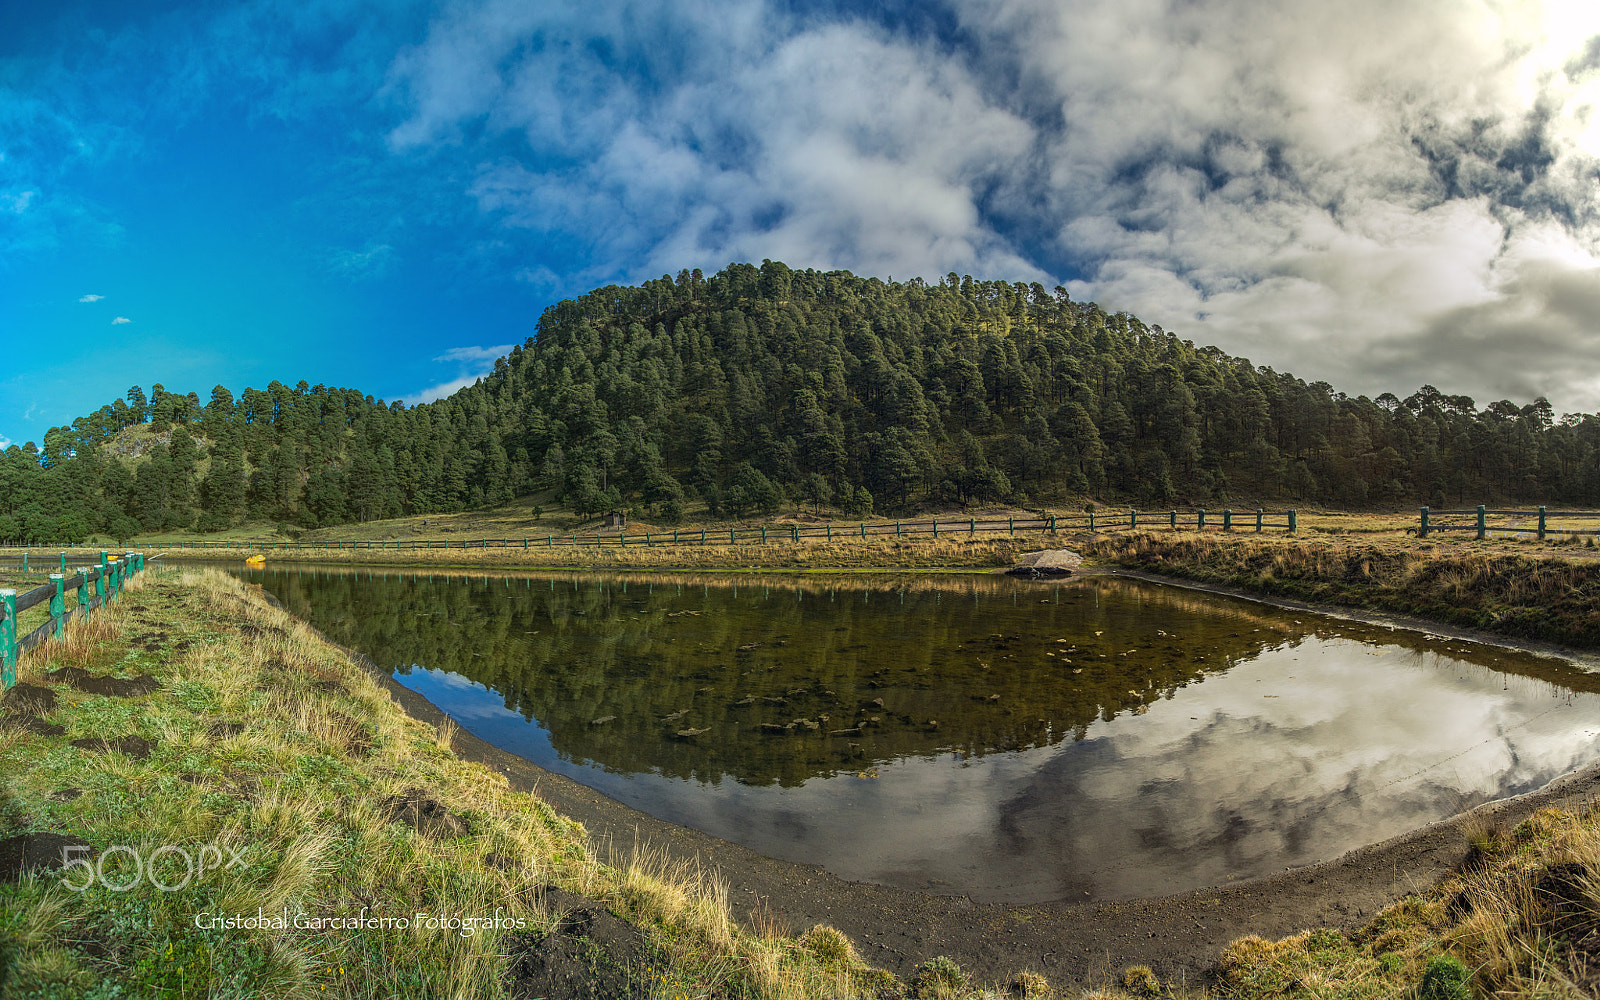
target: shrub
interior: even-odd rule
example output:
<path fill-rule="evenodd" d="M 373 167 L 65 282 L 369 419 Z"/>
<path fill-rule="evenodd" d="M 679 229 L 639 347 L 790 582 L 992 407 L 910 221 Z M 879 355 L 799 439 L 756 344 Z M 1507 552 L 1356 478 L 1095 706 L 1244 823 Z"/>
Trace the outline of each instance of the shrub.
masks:
<path fill-rule="evenodd" d="M 1470 985 L 1470 971 L 1455 957 L 1448 955 L 1438 955 L 1431 959 L 1425 969 L 1418 992 L 1418 1000 L 1473 1000 Z"/>

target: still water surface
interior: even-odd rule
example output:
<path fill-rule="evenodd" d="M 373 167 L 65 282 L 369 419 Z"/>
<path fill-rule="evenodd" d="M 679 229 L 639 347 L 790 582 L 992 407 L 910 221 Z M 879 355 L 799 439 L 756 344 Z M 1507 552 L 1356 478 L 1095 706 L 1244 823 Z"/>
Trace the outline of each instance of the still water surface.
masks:
<path fill-rule="evenodd" d="M 331 571 L 318 568 L 246 572 L 336 641 L 359 649 L 481 738 L 656 816 L 848 878 L 1003 902 L 1135 898 L 1230 882 L 1326 859 L 1500 797 L 1528 791 L 1594 759 L 1600 746 L 1600 679 L 1558 661 L 1133 581 L 1099 578 L 1049 584 L 983 576 L 773 580 L 695 575 L 460 576 Z"/>

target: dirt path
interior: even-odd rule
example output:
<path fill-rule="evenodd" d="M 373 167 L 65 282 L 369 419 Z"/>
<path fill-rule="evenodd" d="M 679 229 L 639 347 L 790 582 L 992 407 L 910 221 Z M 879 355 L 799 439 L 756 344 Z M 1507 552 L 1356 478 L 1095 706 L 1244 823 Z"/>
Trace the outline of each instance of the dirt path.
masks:
<path fill-rule="evenodd" d="M 1045 974 L 1057 987 L 1105 985 L 1131 964 L 1150 965 L 1164 981 L 1200 985 L 1229 941 L 1251 933 L 1272 939 L 1322 925 L 1352 930 L 1407 893 L 1427 887 L 1459 865 L 1467 853 L 1458 818 L 1352 852 L 1334 860 L 1227 887 L 1130 902 L 1018 906 L 974 903 L 963 897 L 926 895 L 892 887 L 846 881 L 815 867 L 772 859 L 691 829 L 658 820 L 461 731 L 455 737 L 455 752 L 504 773 L 514 788 L 538 794 L 559 811 L 584 823 L 598 849 L 624 865 L 640 846 L 702 867 L 725 881 L 733 914 L 751 923 L 770 922 L 794 934 L 823 922 L 848 933 L 865 960 L 909 978 L 915 965 L 940 954 L 953 958 L 978 981 L 1004 982 L 1025 969 Z M 1482 806 L 1472 815 L 1510 826 L 1545 805 L 1588 806 L 1600 800 L 1599 763 L 1555 782 L 1539 792 Z M 1446 629 L 1436 624 L 1276 600 L 1277 605 L 1391 624 L 1506 646 L 1515 644 L 1485 634 Z M 436 726 L 445 716 L 437 707 L 352 652 L 413 716 Z M 1131 571 L 1099 571 L 1260 600 L 1256 595 Z M 1554 647 L 1519 645 L 1548 653 Z"/>

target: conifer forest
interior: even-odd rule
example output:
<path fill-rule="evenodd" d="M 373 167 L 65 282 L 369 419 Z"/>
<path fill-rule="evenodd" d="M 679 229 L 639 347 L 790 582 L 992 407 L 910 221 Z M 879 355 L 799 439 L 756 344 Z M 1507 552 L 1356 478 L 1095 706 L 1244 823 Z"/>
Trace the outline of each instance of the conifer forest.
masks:
<path fill-rule="evenodd" d="M 1407 395 L 1349 396 L 1324 382 L 1266 368 L 1043 286 L 949 277 L 889 283 L 844 272 L 799 271 L 771 261 L 603 288 L 547 308 L 527 341 L 496 362 L 492 373 L 445 399 L 414 406 L 304 381 L 208 394 L 141 387 L 0 457 L 0 539 L 57 541 L 175 529 L 217 530 L 248 520 L 310 528 L 410 514 L 481 509 L 547 490 L 580 516 L 623 506 L 670 525 L 698 502 L 713 516 L 746 517 L 804 508 L 858 517 L 980 504 L 1045 505 L 1095 501 L 1165 507 L 1298 503 L 1360 509 L 1498 502 L 1600 507 L 1600 416 L 1554 414 L 1546 399 L 1486 404 L 1426 385 Z"/>

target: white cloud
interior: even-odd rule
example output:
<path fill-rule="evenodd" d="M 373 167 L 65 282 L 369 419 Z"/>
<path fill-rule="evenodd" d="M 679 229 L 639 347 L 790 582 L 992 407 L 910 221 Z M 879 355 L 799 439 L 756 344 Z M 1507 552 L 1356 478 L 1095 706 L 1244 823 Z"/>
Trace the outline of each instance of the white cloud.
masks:
<path fill-rule="evenodd" d="M 118 316 L 111 321 L 111 325 L 119 325 L 131 323 L 130 319 L 126 317 Z"/>
<path fill-rule="evenodd" d="M 11 193 L 0 193 L 0 207 L 13 214 L 19 215 L 26 211 L 38 193 L 36 190 L 25 190 Z"/>
<path fill-rule="evenodd" d="M 440 362 L 470 362 L 487 363 L 491 368 L 494 361 L 510 352 L 514 345 L 499 345 L 486 347 L 480 346 L 451 348 L 432 360 Z"/>
<path fill-rule="evenodd" d="M 377 277 L 387 272 L 395 261 L 396 255 L 394 247 L 387 244 L 369 244 L 361 251 L 346 249 L 334 250 L 329 257 L 329 266 L 335 272 L 354 278 Z"/>
<path fill-rule="evenodd" d="M 796 266 L 846 267 L 869 273 L 940 275 L 951 268 L 1032 280 L 1046 277 L 985 221 L 981 201 L 1006 185 L 1012 164 L 1033 148 L 1034 131 L 1022 118 L 987 101 L 974 75 L 930 46 L 908 43 L 863 23 L 794 25 L 763 3 L 603 4 L 577 14 L 501 2 L 458 10 L 434 25 L 426 42 L 395 62 L 391 91 L 409 98 L 412 115 L 389 134 L 396 150 L 462 142 L 464 124 L 484 120 L 493 132 L 522 134 L 528 156 L 484 162 L 472 190 L 481 208 L 515 228 L 581 234 L 592 244 L 593 278 L 656 276 L 690 266 L 717 268 L 734 259 L 778 258 Z"/>
<path fill-rule="evenodd" d="M 92 303 L 102 300 L 105 296 L 98 294 L 88 294 L 81 296 L 78 300 L 79 303 Z"/>
<path fill-rule="evenodd" d="M 458 364 L 460 374 L 456 378 L 444 381 L 403 398 L 403 402 L 409 405 L 416 405 L 447 397 L 492 372 L 496 361 L 510 352 L 513 344 L 492 346 L 472 346 L 452 348 L 435 357 L 433 361 Z"/>
<path fill-rule="evenodd" d="M 393 150 L 456 149 L 478 165 L 470 190 L 481 209 L 512 229 L 584 241 L 589 271 L 560 276 L 564 287 L 770 257 L 801 265 L 930 278 L 951 270 L 1049 283 L 1048 272 L 1079 272 L 1070 290 L 1197 340 L 1355 392 L 1407 391 L 1428 380 L 1481 397 L 1549 394 L 1559 408 L 1600 408 L 1600 379 L 1560 359 L 1600 348 L 1589 285 L 1600 278 L 1600 64 L 1585 47 L 1600 31 L 1600 6 L 1564 0 L 1421 0 L 1414 3 L 1239 0 L 948 0 L 961 29 L 943 42 L 853 19 L 793 18 L 769 2 L 603 2 L 575 10 L 487 0 L 454 6 L 392 64 L 388 91 L 409 113 L 388 135 Z M 536 266 L 518 279 L 556 288 Z"/>
<path fill-rule="evenodd" d="M 1016 53 L 1011 70 L 1063 123 L 1048 141 L 1048 212 L 1058 247 L 1087 273 L 1070 290 L 1227 350 L 1356 392 L 1401 392 L 1430 381 L 1481 397 L 1551 395 L 1560 407 L 1600 407 L 1600 383 L 1563 358 L 1600 348 L 1597 303 L 1587 290 L 1600 272 L 1600 207 L 1594 183 L 1600 139 L 1591 111 L 1600 101 L 1596 68 L 1577 58 L 1600 29 L 1600 8 L 1531 0 L 1427 1 L 1397 7 L 1377 0 L 1338 5 L 1240 0 L 1173 6 L 1161 0 L 963 0 L 958 9 L 986 51 Z"/>
<path fill-rule="evenodd" d="M 448 397 L 463 388 L 472 385 L 483 376 L 479 375 L 470 375 L 437 384 L 424 389 L 415 394 L 402 397 L 403 403 L 413 406 Z"/>
<path fill-rule="evenodd" d="M 0 452 L 12 446 L 13 442 L 4 435 L 0 435 Z"/>

